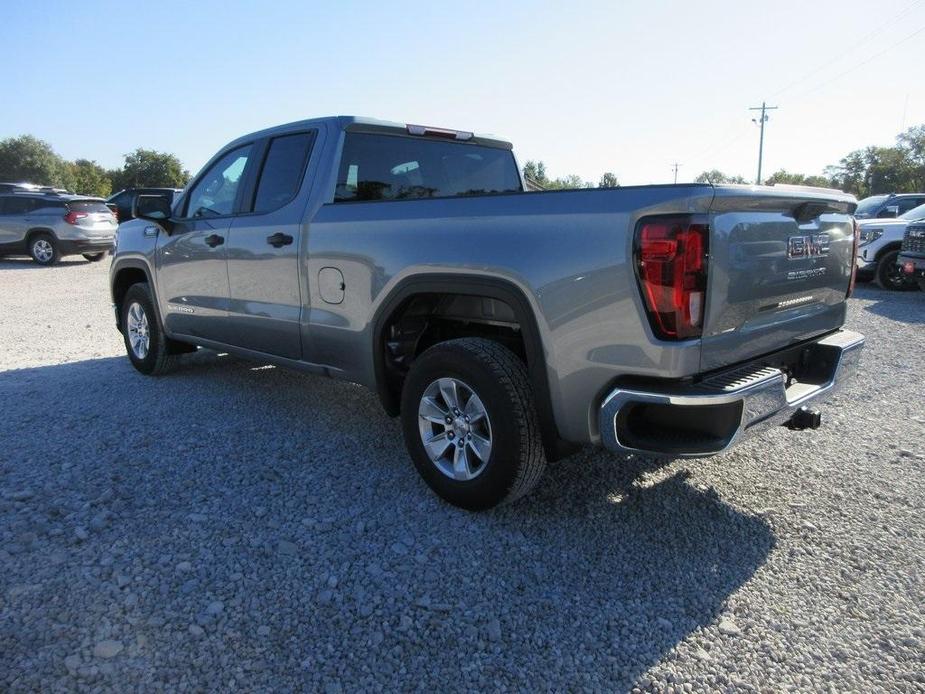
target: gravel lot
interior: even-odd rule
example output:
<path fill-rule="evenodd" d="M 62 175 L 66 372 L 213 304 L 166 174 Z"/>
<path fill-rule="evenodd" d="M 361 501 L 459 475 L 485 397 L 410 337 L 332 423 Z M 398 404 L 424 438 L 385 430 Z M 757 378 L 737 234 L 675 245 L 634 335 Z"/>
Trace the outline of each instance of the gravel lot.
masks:
<path fill-rule="evenodd" d="M 714 459 L 657 466 L 646 460 L 620 460 L 590 449 L 554 465 L 534 495 L 512 506 L 477 516 L 448 507 L 428 491 L 405 454 L 397 422 L 383 415 L 374 395 L 358 387 L 200 352 L 168 378 L 148 379 L 132 370 L 112 322 L 106 286 L 108 265 L 69 259 L 52 270 L 14 259 L 0 262 L 0 690 L 397 690 L 486 690 L 827 691 L 925 691 L 925 500 L 925 361 L 922 357 L 925 293 L 892 294 L 863 285 L 852 302 L 849 324 L 869 337 L 860 379 L 824 408 L 824 429 L 793 434 L 781 428 Z"/>

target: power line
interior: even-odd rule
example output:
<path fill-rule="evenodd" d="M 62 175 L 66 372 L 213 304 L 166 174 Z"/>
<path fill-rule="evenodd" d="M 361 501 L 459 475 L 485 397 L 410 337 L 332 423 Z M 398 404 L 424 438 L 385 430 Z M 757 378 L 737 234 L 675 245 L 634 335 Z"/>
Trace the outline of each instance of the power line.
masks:
<path fill-rule="evenodd" d="M 900 40 L 829 79 L 787 101 L 797 101 L 823 88 L 873 61 L 893 49 L 905 43 L 925 31 L 925 25 Z M 849 44 L 853 47 L 852 54 L 858 52 L 856 49 L 884 31 L 891 25 L 908 15 L 911 11 L 925 0 L 916 0 L 891 18 L 882 23 L 875 29 Z M 725 150 L 742 139 L 747 134 L 747 130 L 743 129 L 726 140 L 709 146 L 694 157 L 698 162 Z M 801 77 L 771 95 L 778 96 L 822 71 L 852 53 L 846 52 L 841 52 L 834 58 L 824 63 L 811 71 L 803 73 Z M 762 142 L 759 147 L 759 159 L 761 159 Z M 754 110 L 760 110 L 759 106 Z"/>
<path fill-rule="evenodd" d="M 674 173 L 674 183 L 677 184 L 678 176 L 678 172 L 679 168 L 684 165 L 677 162 L 675 162 L 671 168 L 673 169 Z"/>
<path fill-rule="evenodd" d="M 880 24 L 876 29 L 863 35 L 858 39 L 850 43 L 852 52 L 856 53 L 859 48 L 873 38 L 884 32 L 888 27 L 904 17 L 924 0 L 916 0 L 891 18 Z M 795 86 L 802 83 L 832 65 L 852 54 L 847 52 L 837 52 L 835 56 L 809 72 L 802 72 L 801 76 L 770 96 L 774 98 Z"/>
<path fill-rule="evenodd" d="M 857 69 L 866 65 L 877 58 L 894 49 L 922 33 L 925 32 L 925 26 L 922 26 L 904 38 L 896 42 L 891 43 L 887 48 L 873 55 L 831 78 L 800 94 L 792 100 L 798 100 L 810 95 L 849 74 Z"/>
<path fill-rule="evenodd" d="M 768 121 L 767 111 L 779 109 L 775 106 L 767 106 L 766 102 L 762 102 L 761 107 L 750 107 L 749 110 L 757 111 L 761 110 L 761 116 L 757 119 L 752 120 L 760 125 L 760 137 L 759 146 L 758 167 L 756 184 L 761 185 L 762 162 L 763 156 L 763 147 L 765 123 Z"/>

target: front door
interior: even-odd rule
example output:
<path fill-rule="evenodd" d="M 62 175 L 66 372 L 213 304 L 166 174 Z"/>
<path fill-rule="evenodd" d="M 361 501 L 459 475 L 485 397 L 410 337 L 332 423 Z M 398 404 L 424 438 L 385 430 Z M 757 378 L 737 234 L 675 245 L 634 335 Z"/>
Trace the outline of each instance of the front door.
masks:
<path fill-rule="evenodd" d="M 232 345 L 291 359 L 301 359 L 302 353 L 300 324 L 304 304 L 300 283 L 299 253 L 306 195 L 299 195 L 300 188 L 308 186 L 311 178 L 306 171 L 314 137 L 312 131 L 282 135 L 272 138 L 261 147 L 263 164 L 242 205 L 242 213 L 232 220 L 227 248 L 230 293 L 229 314 L 234 333 L 230 340 Z"/>
<path fill-rule="evenodd" d="M 244 145 L 225 154 L 203 173 L 191 187 L 177 218 L 172 221 L 169 231 L 160 230 L 157 243 L 157 285 L 160 308 L 167 331 L 172 335 L 197 337 L 227 343 L 231 333 L 228 318 L 229 289 L 227 269 L 227 244 L 230 227 L 239 203 L 242 182 L 248 165 L 251 145 Z"/>

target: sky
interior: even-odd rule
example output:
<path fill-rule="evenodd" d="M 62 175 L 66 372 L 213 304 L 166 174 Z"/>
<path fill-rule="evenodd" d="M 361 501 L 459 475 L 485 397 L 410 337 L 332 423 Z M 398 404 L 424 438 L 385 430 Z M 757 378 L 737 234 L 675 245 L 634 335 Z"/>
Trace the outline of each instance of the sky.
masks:
<path fill-rule="evenodd" d="M 122 156 L 140 146 L 172 152 L 194 173 L 226 142 L 260 128 L 310 117 L 349 114 L 496 134 L 513 142 L 519 160 L 543 160 L 551 176 L 576 174 L 595 183 L 605 170 L 616 174 L 623 185 L 672 182 L 674 162 L 680 163 L 679 183 L 712 168 L 754 179 L 757 170 L 758 130 L 749 107 L 774 104 L 765 133 L 764 174 L 783 168 L 814 175 L 852 150 L 871 145 L 890 146 L 901 129 L 925 122 L 925 0 L 700 1 L 446 2 L 385 2 L 225 1 L 134 3 L 84 1 L 74 2 L 8 2 L 1 13 L 0 42 L 4 49 L 0 139 L 29 133 L 47 141 L 66 159 L 89 158 L 107 167 L 121 166 Z"/>

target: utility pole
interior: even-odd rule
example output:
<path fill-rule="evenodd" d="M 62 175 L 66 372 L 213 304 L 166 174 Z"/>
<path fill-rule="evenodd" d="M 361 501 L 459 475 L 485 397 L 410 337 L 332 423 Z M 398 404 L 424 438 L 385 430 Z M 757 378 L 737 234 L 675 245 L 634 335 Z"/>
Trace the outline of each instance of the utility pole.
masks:
<path fill-rule="evenodd" d="M 672 167 L 672 168 L 674 172 L 674 183 L 677 184 L 678 174 L 678 169 L 683 165 L 676 162 L 675 162 Z"/>
<path fill-rule="evenodd" d="M 760 139 L 759 146 L 758 169 L 756 185 L 761 185 L 761 178 L 763 151 L 763 144 L 765 123 L 769 120 L 766 111 L 775 110 L 779 107 L 773 106 L 767 106 L 764 101 L 760 107 L 752 107 L 748 110 L 761 111 L 761 115 L 758 119 L 753 118 L 752 121 L 760 125 Z"/>

